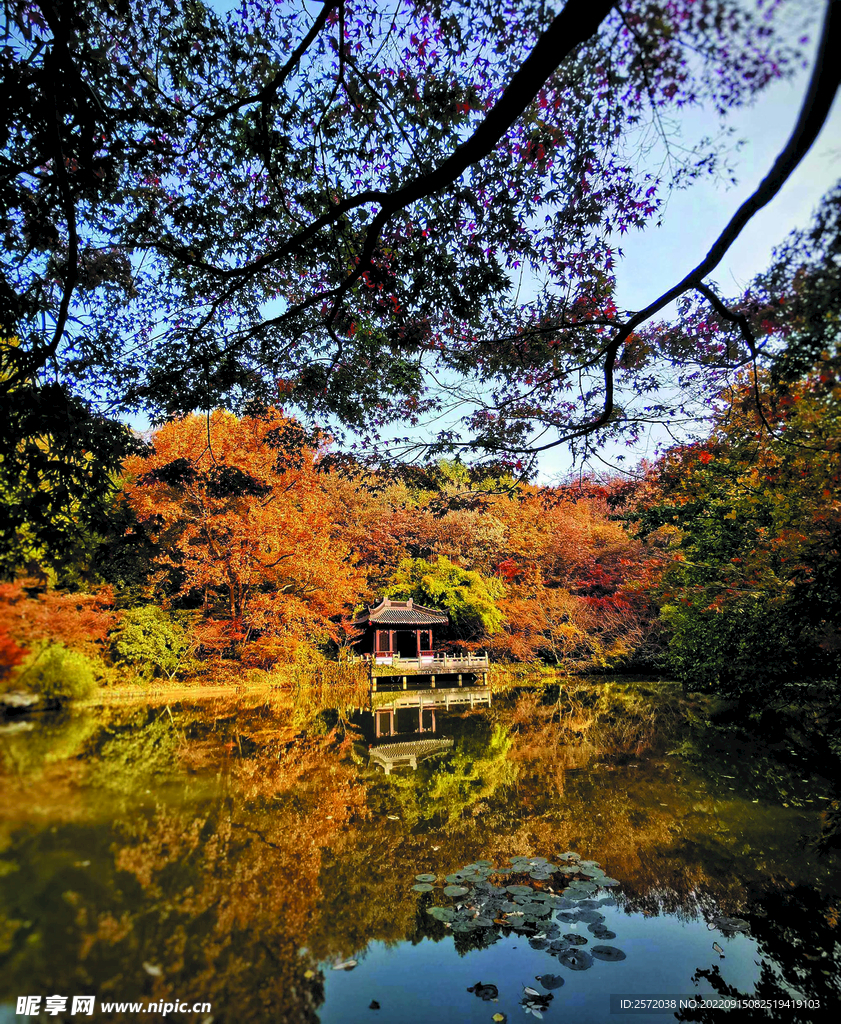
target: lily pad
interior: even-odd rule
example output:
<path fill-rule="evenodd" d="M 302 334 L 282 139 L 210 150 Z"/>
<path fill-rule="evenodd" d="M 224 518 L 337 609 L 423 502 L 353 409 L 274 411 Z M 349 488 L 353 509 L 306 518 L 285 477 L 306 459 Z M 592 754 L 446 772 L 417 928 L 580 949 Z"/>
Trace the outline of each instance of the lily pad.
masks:
<path fill-rule="evenodd" d="M 565 853 L 560 855 L 558 859 L 567 862 L 580 862 L 580 856 L 576 853 L 572 851 L 569 851 Z"/>
<path fill-rule="evenodd" d="M 467 921 L 462 920 L 458 921 L 454 921 L 451 926 L 452 933 L 465 934 L 474 930 L 474 926 L 472 921 Z"/>
<path fill-rule="evenodd" d="M 589 952 L 573 947 L 569 947 L 560 951 L 557 955 L 559 963 L 571 970 L 578 971 L 589 969 L 593 966 L 593 958 Z"/>
<path fill-rule="evenodd" d="M 608 945 L 599 945 L 591 947 L 590 952 L 592 956 L 600 960 L 611 962 L 617 962 L 626 959 L 626 954 L 618 948 Z"/>
<path fill-rule="evenodd" d="M 417 883 L 411 887 L 413 891 L 422 892 L 428 892 L 434 890 L 434 886 L 427 882 L 420 882 L 422 883 Z"/>
<path fill-rule="evenodd" d="M 536 870 L 529 873 L 531 878 L 537 881 L 548 881 L 552 879 L 552 874 Z"/>
<path fill-rule="evenodd" d="M 579 911 L 578 920 L 591 925 L 600 923 L 604 921 L 604 915 L 594 910 L 585 910 Z"/>
<path fill-rule="evenodd" d="M 548 918 L 552 912 L 552 908 L 546 904 L 536 903 L 531 903 L 523 907 L 523 913 L 526 918 L 537 919 Z"/>
<path fill-rule="evenodd" d="M 530 947 L 536 950 L 543 950 L 547 949 L 549 945 L 549 941 L 544 938 L 533 937 L 528 940 Z"/>
<path fill-rule="evenodd" d="M 587 930 L 590 930 L 594 936 L 600 940 L 611 940 L 616 938 L 616 933 L 609 929 L 601 925 L 593 925 Z"/>
<path fill-rule="evenodd" d="M 556 914 L 557 920 L 567 923 L 572 923 L 579 920 L 578 914 L 573 910 L 561 910 Z"/>
<path fill-rule="evenodd" d="M 456 897 L 464 895 L 470 892 L 470 888 L 458 885 L 448 885 L 443 889 L 444 895 L 451 897 Z"/>
<path fill-rule="evenodd" d="M 571 946 L 581 946 L 588 943 L 588 939 L 582 935 L 575 933 L 567 933 L 563 935 L 563 940 Z"/>
<path fill-rule="evenodd" d="M 598 878 L 598 885 L 605 887 L 615 887 L 620 885 L 619 881 L 611 877 L 606 876 Z"/>
<path fill-rule="evenodd" d="M 600 863 L 593 860 L 581 860 L 579 865 L 583 868 L 598 868 L 601 866 Z"/>
<path fill-rule="evenodd" d="M 419 882 L 423 882 L 430 883 L 435 882 L 437 876 L 432 873 L 423 873 L 415 875 L 415 880 Z"/>
<path fill-rule="evenodd" d="M 449 884 L 459 884 L 465 880 L 465 875 L 461 872 L 457 872 L 446 876 L 445 881 Z"/>
<path fill-rule="evenodd" d="M 536 976 L 536 978 L 545 989 L 552 990 L 562 987 L 564 984 L 564 979 L 562 976 L 550 974 L 545 974 L 540 976 Z"/>
<path fill-rule="evenodd" d="M 455 911 L 451 908 L 434 906 L 434 907 L 427 908 L 427 913 L 434 917 L 437 920 L 443 922 L 452 922 L 455 917 Z"/>
<path fill-rule="evenodd" d="M 506 891 L 511 894 L 517 896 L 531 896 L 533 891 L 531 887 L 526 885 L 515 885 L 506 886 Z"/>

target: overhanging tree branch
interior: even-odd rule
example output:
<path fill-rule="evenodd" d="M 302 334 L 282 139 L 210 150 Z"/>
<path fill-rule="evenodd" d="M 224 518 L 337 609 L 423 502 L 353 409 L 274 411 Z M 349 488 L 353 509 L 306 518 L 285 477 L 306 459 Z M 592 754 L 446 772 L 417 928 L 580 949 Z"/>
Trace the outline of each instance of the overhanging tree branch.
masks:
<path fill-rule="evenodd" d="M 702 285 L 704 279 L 721 261 L 750 219 L 775 197 L 808 151 L 820 132 L 829 114 L 841 81 L 841 62 L 836 58 L 841 46 L 841 0 L 828 0 L 827 6 L 811 79 L 796 124 L 788 141 L 771 168 L 752 195 L 741 205 L 720 234 L 704 259 L 679 282 L 629 319 L 608 345 L 603 365 L 605 396 L 602 412 L 595 418 L 567 432 L 561 437 L 547 444 L 523 450 L 538 452 L 548 450 L 596 431 L 608 422 L 615 409 L 614 394 L 615 362 L 620 349 L 635 330 L 679 296 Z"/>

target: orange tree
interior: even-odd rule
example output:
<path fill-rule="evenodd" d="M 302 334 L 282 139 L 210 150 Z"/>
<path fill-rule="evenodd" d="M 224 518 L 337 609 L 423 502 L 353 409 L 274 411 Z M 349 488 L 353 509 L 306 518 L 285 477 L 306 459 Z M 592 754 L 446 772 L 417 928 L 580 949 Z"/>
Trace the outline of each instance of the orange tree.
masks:
<path fill-rule="evenodd" d="M 356 596 L 359 581 L 353 555 L 334 527 L 338 515 L 317 468 L 325 447 L 322 435 L 306 433 L 297 423 L 274 410 L 242 418 L 223 412 L 189 417 L 163 426 L 154 436 L 152 454 L 130 459 L 125 466 L 131 481 L 125 492 L 139 520 L 146 523 L 162 550 L 158 559 L 159 581 L 166 579 L 183 601 L 201 603 L 206 618 L 216 618 L 231 641 L 246 641 L 245 655 L 264 664 L 292 655 L 301 639 L 322 644 L 336 632 L 332 621 Z"/>

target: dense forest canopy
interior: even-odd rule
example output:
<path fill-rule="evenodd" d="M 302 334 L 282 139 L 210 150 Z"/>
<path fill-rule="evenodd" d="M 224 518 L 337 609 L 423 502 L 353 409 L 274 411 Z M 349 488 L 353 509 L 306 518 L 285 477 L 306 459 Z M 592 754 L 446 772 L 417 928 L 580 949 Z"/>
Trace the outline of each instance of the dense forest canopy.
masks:
<path fill-rule="evenodd" d="M 822 126 L 838 84 L 839 17 L 837 0 L 826 4 L 822 26 L 798 0 L 752 7 L 732 0 L 655 3 L 570 0 L 558 12 L 544 4 L 400 3 L 391 8 L 342 0 L 317 5 L 250 2 L 223 16 L 199 1 L 76 0 L 60 4 L 8 0 L 2 100 L 7 120 L 0 173 L 6 243 L 0 303 L 3 337 L 19 340 L 5 352 L 3 378 L 18 437 L 56 432 L 50 409 L 65 404 L 75 434 L 83 431 L 84 403 L 116 415 L 139 409 L 159 420 L 221 405 L 240 412 L 248 401 L 278 402 L 367 431 L 392 422 L 415 424 L 457 390 L 466 421 L 440 443 L 525 456 L 535 447 L 588 436 L 598 428 L 627 433 L 709 391 L 755 347 L 756 327 L 740 331 L 709 288 L 708 276 L 752 212 L 774 195 Z M 658 222 L 670 191 L 727 166 L 720 145 L 680 138 L 680 111 L 702 105 L 723 117 L 801 66 L 809 31 L 820 37 L 812 78 L 789 143 L 753 198 L 726 223 L 718 243 L 689 276 L 633 316 L 615 306 L 616 236 Z M 646 323 L 671 299 L 699 294 L 716 330 L 682 347 Z M 113 436 L 90 439 L 113 462 Z M 681 384 L 665 404 L 659 392 L 664 379 Z"/>

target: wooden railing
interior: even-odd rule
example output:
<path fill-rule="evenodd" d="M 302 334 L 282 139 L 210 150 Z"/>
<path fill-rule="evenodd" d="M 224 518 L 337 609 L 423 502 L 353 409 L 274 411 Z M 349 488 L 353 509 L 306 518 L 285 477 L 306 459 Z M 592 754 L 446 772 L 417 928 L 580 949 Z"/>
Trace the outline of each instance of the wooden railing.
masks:
<path fill-rule="evenodd" d="M 472 653 L 454 654 L 436 653 L 431 655 L 412 658 L 408 658 L 397 655 L 365 655 L 364 660 L 373 662 L 377 667 L 392 667 L 398 670 L 407 670 L 428 671 L 432 673 L 458 672 L 489 668 L 489 657 L 487 653 Z"/>

